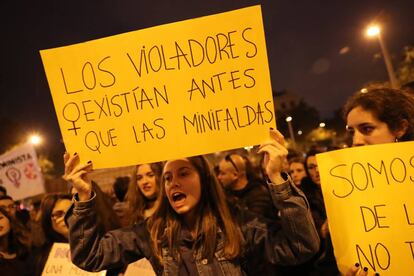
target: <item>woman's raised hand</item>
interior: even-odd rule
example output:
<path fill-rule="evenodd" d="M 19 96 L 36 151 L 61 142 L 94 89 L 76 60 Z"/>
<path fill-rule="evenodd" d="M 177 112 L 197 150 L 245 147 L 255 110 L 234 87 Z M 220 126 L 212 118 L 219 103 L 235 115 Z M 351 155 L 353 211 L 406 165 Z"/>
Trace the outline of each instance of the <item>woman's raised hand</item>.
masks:
<path fill-rule="evenodd" d="M 264 167 L 267 175 L 271 181 L 275 184 L 281 184 L 285 182 L 281 175 L 282 169 L 283 171 L 283 166 L 284 162 L 287 157 L 288 151 L 284 145 L 284 137 L 279 131 L 274 129 L 270 129 L 270 136 L 271 138 L 260 145 L 258 153 L 265 153 L 264 160 Z"/>
<path fill-rule="evenodd" d="M 85 164 L 80 164 L 79 155 L 75 153 L 72 156 L 68 153 L 64 153 L 65 174 L 63 175 L 63 179 L 71 183 L 77 192 L 80 201 L 90 200 L 92 192 L 92 185 L 90 180 L 88 179 L 87 174 L 92 171 L 92 162 L 90 161 Z"/>

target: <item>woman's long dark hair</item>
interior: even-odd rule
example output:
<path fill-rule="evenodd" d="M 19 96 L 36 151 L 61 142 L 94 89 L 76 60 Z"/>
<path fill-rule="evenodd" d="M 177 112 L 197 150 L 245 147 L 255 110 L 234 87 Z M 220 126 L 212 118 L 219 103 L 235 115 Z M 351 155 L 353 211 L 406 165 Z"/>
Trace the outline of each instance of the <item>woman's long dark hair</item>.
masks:
<path fill-rule="evenodd" d="M 213 258 L 217 243 L 217 234 L 219 229 L 223 231 L 224 253 L 227 258 L 233 259 L 241 255 L 242 247 L 242 242 L 243 238 L 240 228 L 233 218 L 227 205 L 224 191 L 222 187 L 218 182 L 207 160 L 202 156 L 196 156 L 187 158 L 194 167 L 199 175 L 201 184 L 201 196 L 197 212 L 196 235 L 201 237 L 201 243 L 195 245 L 197 250 L 201 250 L 201 257 L 210 259 Z M 167 198 L 163 179 L 160 192 L 161 191 L 159 204 L 153 216 L 149 219 L 148 224 L 154 250 L 157 257 L 162 263 L 162 244 L 168 241 L 168 247 L 173 256 L 176 260 L 180 259 L 178 245 L 182 223 L 182 219 L 171 207 Z"/>
<path fill-rule="evenodd" d="M 3 237 L 8 239 L 8 244 L 7 253 L 11 254 L 15 253 L 17 258 L 25 257 L 29 251 L 29 247 L 26 240 L 28 235 L 27 230 L 25 230 L 21 224 L 17 222 L 14 218 L 10 216 L 6 210 L 0 207 L 0 213 L 4 215 L 9 221 L 10 225 L 10 230 L 6 237 Z"/>
<path fill-rule="evenodd" d="M 132 222 L 135 223 L 141 220 L 145 219 L 144 212 L 145 214 L 145 210 L 149 208 L 149 202 L 152 200 L 147 199 L 142 193 L 138 186 L 137 181 L 137 176 L 138 168 L 143 165 L 137 165 L 134 169 L 128 189 L 126 197 L 132 209 L 133 209 Z M 158 191 L 160 191 L 161 178 L 163 166 L 161 162 L 152 163 L 148 164 L 155 176 L 155 182 L 158 187 Z M 157 197 L 158 199 L 158 194 Z"/>
<path fill-rule="evenodd" d="M 67 194 L 57 193 L 51 194 L 46 194 L 42 200 L 40 209 L 41 215 L 41 223 L 45 236 L 49 242 L 53 243 L 54 242 L 67 242 L 67 238 L 63 236 L 55 231 L 52 226 L 52 217 L 51 219 L 53 209 L 58 201 L 64 199 L 71 200 L 71 196 Z"/>

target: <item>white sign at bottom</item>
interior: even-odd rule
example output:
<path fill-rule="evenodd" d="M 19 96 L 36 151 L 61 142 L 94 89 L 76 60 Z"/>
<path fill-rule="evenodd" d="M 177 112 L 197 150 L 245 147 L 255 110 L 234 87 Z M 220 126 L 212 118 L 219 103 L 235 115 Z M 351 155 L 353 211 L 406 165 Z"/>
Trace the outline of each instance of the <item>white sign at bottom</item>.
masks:
<path fill-rule="evenodd" d="M 153 269 L 152 266 L 149 261 L 145 258 L 143 258 L 133 263 L 129 264 L 125 273 L 124 276 L 131 276 L 135 275 L 146 276 L 156 276 L 156 274 Z"/>
<path fill-rule="evenodd" d="M 49 256 L 42 273 L 42 276 L 51 275 L 92 275 L 105 276 L 106 274 L 106 270 L 94 273 L 85 271 L 80 269 L 71 262 L 70 253 L 70 249 L 69 244 L 65 243 L 54 243 L 50 252 Z"/>

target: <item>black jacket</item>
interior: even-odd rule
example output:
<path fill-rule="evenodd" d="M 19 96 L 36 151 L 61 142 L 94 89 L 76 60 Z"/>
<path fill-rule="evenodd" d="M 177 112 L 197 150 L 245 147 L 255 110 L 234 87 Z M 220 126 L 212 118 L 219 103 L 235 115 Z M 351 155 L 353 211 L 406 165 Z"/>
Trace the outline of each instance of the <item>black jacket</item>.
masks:
<path fill-rule="evenodd" d="M 247 183 L 246 187 L 240 190 L 228 190 L 227 193 L 230 197 L 233 197 L 236 202 L 251 212 L 262 216 L 267 219 L 274 220 L 277 214 L 277 210 L 274 205 L 271 198 L 269 191 L 266 184 L 264 184 L 257 180 L 251 180 Z"/>

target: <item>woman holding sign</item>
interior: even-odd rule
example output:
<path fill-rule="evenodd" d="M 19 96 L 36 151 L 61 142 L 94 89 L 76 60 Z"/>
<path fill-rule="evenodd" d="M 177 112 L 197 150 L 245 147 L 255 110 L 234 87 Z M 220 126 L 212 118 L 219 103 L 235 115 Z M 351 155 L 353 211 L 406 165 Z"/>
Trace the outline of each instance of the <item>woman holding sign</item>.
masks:
<path fill-rule="evenodd" d="M 279 132 L 271 130 L 272 139 L 262 144 L 259 151 L 266 155 L 265 167 L 269 180 L 269 186 L 274 203 L 280 212 L 281 229 L 243 212 L 232 212 L 226 202 L 224 191 L 216 179 L 209 164 L 203 156 L 198 156 L 167 161 L 164 167 L 160 195 L 160 202 L 153 216 L 131 227 L 113 231 L 104 234 L 96 223 L 95 196 L 87 176 L 91 169 L 91 162 L 81 164 L 77 155 L 65 154 L 65 179 L 71 182 L 78 192 L 75 196 L 74 203 L 66 215 L 66 220 L 69 226 L 72 261 L 81 268 L 91 271 L 97 271 L 130 263 L 145 257 L 149 260 L 158 275 L 243 275 L 255 268 L 249 266 L 249 262 L 260 256 L 275 264 L 297 264 L 308 259 L 318 251 L 319 245 L 318 235 L 313 223 L 306 199 L 287 175 L 281 172 L 283 161 L 288 152 L 283 146 L 283 137 Z"/>
<path fill-rule="evenodd" d="M 371 145 L 403 141 L 410 141 L 414 140 L 414 98 L 409 94 L 400 90 L 385 88 L 375 88 L 362 92 L 358 92 L 349 98 L 344 107 L 344 118 L 347 123 L 346 128 L 352 137 L 352 146 L 356 146 Z M 357 275 L 367 275 L 368 271 L 367 267 L 362 268 L 358 262 L 350 268 L 346 275 L 350 276 Z"/>

